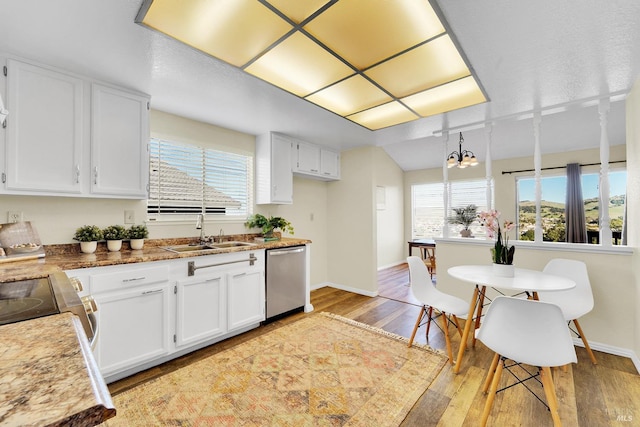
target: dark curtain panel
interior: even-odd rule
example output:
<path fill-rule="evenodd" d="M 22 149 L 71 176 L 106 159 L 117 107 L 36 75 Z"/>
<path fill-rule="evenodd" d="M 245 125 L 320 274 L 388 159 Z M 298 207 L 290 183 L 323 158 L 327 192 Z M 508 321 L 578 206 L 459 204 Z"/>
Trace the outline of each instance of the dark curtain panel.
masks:
<path fill-rule="evenodd" d="M 581 185 L 581 176 L 580 165 L 576 163 L 567 164 L 567 185 L 565 210 L 566 222 L 566 241 L 573 243 L 587 243 L 586 222 Z"/>

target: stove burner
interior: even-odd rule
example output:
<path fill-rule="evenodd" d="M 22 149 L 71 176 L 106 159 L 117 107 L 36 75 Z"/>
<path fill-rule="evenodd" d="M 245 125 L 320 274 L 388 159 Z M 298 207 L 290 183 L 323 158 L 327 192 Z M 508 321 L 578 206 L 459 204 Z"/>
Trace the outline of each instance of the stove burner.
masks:
<path fill-rule="evenodd" d="M 48 279 L 35 279 L 30 280 L 6 283 L 0 283 L 0 325 L 16 322 L 58 313 L 58 307 L 50 285 Z"/>

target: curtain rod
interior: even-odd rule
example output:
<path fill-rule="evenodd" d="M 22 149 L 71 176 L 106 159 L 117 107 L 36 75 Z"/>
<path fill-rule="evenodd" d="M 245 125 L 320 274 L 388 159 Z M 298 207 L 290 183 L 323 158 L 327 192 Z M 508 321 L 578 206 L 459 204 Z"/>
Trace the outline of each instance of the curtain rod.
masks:
<path fill-rule="evenodd" d="M 502 175 L 507 174 L 517 173 L 524 172 L 535 172 L 535 169 L 523 169 L 525 170 L 503 171 L 502 170 Z M 541 168 L 541 170 L 565 169 L 566 169 L 566 166 L 558 166 L 556 167 L 549 167 Z M 590 163 L 586 164 L 581 164 L 578 166 L 590 166 L 601 165 L 601 163 Z M 620 163 L 626 163 L 626 160 L 620 160 L 618 161 L 613 161 L 609 162 L 609 164 Z"/>

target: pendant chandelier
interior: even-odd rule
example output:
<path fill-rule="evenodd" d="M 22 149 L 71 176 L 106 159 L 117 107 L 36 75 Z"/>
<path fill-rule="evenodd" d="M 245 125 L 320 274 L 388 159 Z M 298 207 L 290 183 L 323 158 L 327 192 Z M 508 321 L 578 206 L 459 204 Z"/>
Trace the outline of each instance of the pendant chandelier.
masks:
<path fill-rule="evenodd" d="M 474 153 L 468 150 L 462 150 L 462 143 L 465 141 L 460 131 L 459 138 L 459 150 L 451 152 L 448 156 L 447 163 L 447 167 L 450 168 L 456 166 L 459 168 L 465 168 L 469 166 L 475 166 L 479 164 L 479 163 Z"/>

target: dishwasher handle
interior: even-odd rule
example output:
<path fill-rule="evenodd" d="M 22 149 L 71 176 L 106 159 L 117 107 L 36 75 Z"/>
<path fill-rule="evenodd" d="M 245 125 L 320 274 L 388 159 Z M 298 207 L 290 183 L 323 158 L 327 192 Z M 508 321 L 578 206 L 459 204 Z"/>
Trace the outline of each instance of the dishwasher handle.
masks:
<path fill-rule="evenodd" d="M 299 249 L 287 250 L 271 250 L 268 252 L 270 256 L 279 256 L 304 252 L 306 248 L 297 248 Z"/>

